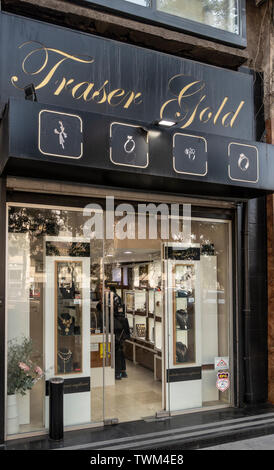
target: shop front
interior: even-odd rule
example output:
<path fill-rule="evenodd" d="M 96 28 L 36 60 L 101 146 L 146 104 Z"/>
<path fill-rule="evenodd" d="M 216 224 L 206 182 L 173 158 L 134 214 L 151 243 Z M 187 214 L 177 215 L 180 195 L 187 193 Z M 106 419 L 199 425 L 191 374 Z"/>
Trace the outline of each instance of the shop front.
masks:
<path fill-rule="evenodd" d="M 1 99 L 4 109 L 1 124 L 1 217 L 4 242 L 1 262 L 6 274 L 0 286 L 3 309 L 2 347 L 6 352 L 2 359 L 4 388 L 1 393 L 4 418 L 2 440 L 48 431 L 49 422 L 49 380 L 54 377 L 64 378 L 64 423 L 67 430 L 129 421 L 157 419 L 186 412 L 241 406 L 247 401 L 253 378 L 247 378 L 243 355 L 254 339 L 243 321 L 245 310 L 254 308 L 249 297 L 248 280 L 255 279 L 261 298 L 266 294 L 264 271 L 255 274 L 262 260 L 254 248 L 252 273 L 249 268 L 246 238 L 249 200 L 263 201 L 265 195 L 273 191 L 274 147 L 254 140 L 253 76 L 247 73 L 232 72 L 1 13 L 1 33 L 10 39 L 7 50 L 1 45 Z M 264 239 L 264 208 L 260 201 L 261 212 L 256 213 L 249 234 L 252 246 Z M 254 363 L 267 364 L 263 338 L 261 346 L 254 340 Z M 251 401 L 262 401 L 265 383 Z"/>

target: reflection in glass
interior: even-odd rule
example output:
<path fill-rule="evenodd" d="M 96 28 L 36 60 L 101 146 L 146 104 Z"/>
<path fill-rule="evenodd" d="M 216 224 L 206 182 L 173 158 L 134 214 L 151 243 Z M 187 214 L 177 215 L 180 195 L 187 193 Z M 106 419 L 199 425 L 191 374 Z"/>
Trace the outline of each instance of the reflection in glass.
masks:
<path fill-rule="evenodd" d="M 207 25 L 234 33 L 239 35 L 239 24 L 238 19 L 239 15 L 238 0 L 161 0 L 157 0 L 157 9 L 163 12 L 182 17 L 183 18 L 199 22 Z"/>

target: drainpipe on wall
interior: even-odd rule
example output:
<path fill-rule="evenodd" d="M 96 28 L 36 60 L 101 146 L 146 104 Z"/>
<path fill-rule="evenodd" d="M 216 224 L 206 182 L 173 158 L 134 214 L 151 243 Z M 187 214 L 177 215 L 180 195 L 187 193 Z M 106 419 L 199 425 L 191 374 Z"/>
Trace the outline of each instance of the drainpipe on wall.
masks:
<path fill-rule="evenodd" d="M 244 401 L 248 403 L 252 402 L 253 392 L 252 388 L 251 367 L 251 361 L 250 340 L 249 336 L 250 332 L 250 316 L 251 312 L 250 307 L 249 284 L 249 228 L 248 224 L 249 220 L 248 213 L 248 201 L 243 206 L 243 260 L 244 264 L 243 269 L 243 317 L 244 339 L 243 354 L 244 352 L 244 368 L 245 382 Z"/>

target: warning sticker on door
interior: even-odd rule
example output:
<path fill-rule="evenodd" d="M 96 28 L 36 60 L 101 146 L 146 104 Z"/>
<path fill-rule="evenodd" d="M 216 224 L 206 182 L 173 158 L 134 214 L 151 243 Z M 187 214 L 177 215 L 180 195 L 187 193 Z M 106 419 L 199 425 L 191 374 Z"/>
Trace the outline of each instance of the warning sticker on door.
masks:
<path fill-rule="evenodd" d="M 229 357 L 215 357 L 215 370 L 222 370 L 229 369 Z"/>

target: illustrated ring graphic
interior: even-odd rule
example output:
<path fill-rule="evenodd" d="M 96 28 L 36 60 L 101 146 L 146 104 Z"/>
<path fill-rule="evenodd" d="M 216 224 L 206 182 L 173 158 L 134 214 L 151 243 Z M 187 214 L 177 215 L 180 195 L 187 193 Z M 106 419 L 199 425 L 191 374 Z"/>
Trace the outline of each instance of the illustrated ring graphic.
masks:
<path fill-rule="evenodd" d="M 132 136 L 129 136 L 128 135 L 127 140 L 124 145 L 124 149 L 127 154 L 128 152 L 128 154 L 133 152 L 135 148 L 135 141 L 134 141 Z"/>
<path fill-rule="evenodd" d="M 250 165 L 250 162 L 248 157 L 243 153 L 241 153 L 239 158 L 238 161 L 238 167 L 243 171 L 247 171 Z"/>

